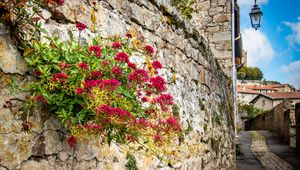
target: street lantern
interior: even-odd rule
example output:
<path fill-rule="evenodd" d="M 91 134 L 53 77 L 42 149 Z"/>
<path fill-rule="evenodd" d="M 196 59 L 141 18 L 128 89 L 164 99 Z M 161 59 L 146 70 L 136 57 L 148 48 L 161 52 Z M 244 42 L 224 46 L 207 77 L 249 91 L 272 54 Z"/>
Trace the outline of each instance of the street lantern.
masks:
<path fill-rule="evenodd" d="M 255 1 L 255 3 L 251 11 L 251 13 L 249 13 L 252 27 L 256 30 L 260 27 L 261 18 L 263 14 L 259 7 L 256 3 L 256 0 Z"/>

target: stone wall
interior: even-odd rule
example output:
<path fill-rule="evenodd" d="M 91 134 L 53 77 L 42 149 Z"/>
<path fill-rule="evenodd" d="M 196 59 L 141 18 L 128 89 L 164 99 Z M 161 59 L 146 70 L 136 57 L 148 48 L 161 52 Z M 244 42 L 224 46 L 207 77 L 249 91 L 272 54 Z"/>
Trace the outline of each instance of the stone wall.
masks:
<path fill-rule="evenodd" d="M 248 130 L 270 130 L 278 133 L 278 134 L 282 140 L 282 141 L 290 144 L 290 146 L 295 147 L 295 109 L 290 100 L 285 100 L 287 101 L 284 101 L 269 112 L 265 114 L 261 115 L 258 116 L 251 120 L 247 122 L 248 126 Z"/>
<path fill-rule="evenodd" d="M 104 36 L 117 34 L 124 35 L 130 30 L 134 29 L 142 33 L 159 51 L 158 55 L 164 66 L 164 77 L 171 81 L 171 66 L 176 72 L 177 82 L 169 85 L 169 92 L 174 96 L 179 108 L 181 123 L 186 131 L 182 145 L 187 145 L 188 149 L 183 153 L 181 162 L 173 165 L 168 165 L 151 155 L 135 154 L 138 169 L 235 169 L 234 130 L 230 81 L 221 70 L 217 61 L 213 56 L 211 47 L 199 33 L 204 27 L 194 26 L 182 17 L 167 1 L 161 0 L 146 1 L 142 0 L 105 0 L 96 4 L 96 25 L 100 34 Z M 110 146 L 99 141 L 78 144 L 74 149 L 69 148 L 66 142 L 67 132 L 53 113 L 46 113 L 36 110 L 32 113 L 24 113 L 24 102 L 29 96 L 21 90 L 32 80 L 28 70 L 9 35 L 9 30 L 1 24 L 0 41 L 0 107 L 0 169 L 116 169 L 125 169 L 126 153 L 121 146 L 114 144 Z M 86 1 L 76 0 L 65 0 L 65 4 L 57 9 L 62 14 L 58 17 L 44 8 L 42 12 L 46 21 L 41 21 L 44 28 L 48 31 L 50 36 L 59 36 L 63 39 L 68 39 L 68 30 L 73 31 L 74 35 L 78 34 L 74 25 L 75 19 L 87 24 L 89 28 L 92 24 L 90 20 L 90 5 Z M 226 15 L 217 17 L 218 6 L 227 2 L 210 0 L 200 3 L 208 3 L 211 15 L 211 21 L 199 21 L 215 24 L 222 20 L 228 20 Z M 226 30 L 216 27 L 215 40 L 223 40 L 222 35 Z M 82 35 L 83 41 L 94 35 L 91 31 L 85 30 Z M 28 123 L 33 126 L 28 132 Z M 223 10 L 230 10 L 224 5 Z"/>
<path fill-rule="evenodd" d="M 191 19 L 192 24 L 196 26 L 196 28 L 201 35 L 208 41 L 214 55 L 217 59 L 222 68 L 226 75 L 230 77 L 232 76 L 231 69 L 232 66 L 231 47 L 231 0 L 198 0 L 194 5 L 195 11 L 192 16 L 193 16 L 192 21 Z"/>

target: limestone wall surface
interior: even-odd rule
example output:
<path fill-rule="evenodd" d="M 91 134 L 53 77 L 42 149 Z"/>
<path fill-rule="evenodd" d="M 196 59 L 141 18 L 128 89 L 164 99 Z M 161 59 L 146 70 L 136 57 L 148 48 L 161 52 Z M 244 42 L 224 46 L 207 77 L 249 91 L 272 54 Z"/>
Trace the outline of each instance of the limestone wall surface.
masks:
<path fill-rule="evenodd" d="M 144 35 L 155 48 L 159 50 L 159 59 L 165 67 L 163 76 L 171 81 L 171 68 L 175 70 L 177 79 L 175 83 L 169 84 L 169 91 L 174 97 L 179 109 L 181 123 L 186 131 L 183 143 L 189 146 L 186 152 L 182 153 L 182 160 L 174 165 L 168 165 L 154 156 L 147 156 L 138 153 L 134 155 L 137 161 L 137 169 L 235 169 L 234 131 L 230 80 L 222 70 L 217 60 L 218 56 L 214 50 L 219 48 L 211 44 L 215 41 L 229 41 L 222 36 L 228 31 L 226 26 L 221 28 L 208 25 L 228 20 L 228 16 L 219 13 L 230 10 L 225 5 L 229 2 L 222 0 L 199 1 L 199 3 L 208 4 L 208 8 L 203 8 L 204 13 L 209 11 L 211 20 L 200 19 L 197 23 L 207 23 L 207 30 L 211 29 L 216 33 L 208 35 L 213 37 L 209 44 L 201 34 L 203 27 L 191 23 L 184 18 L 165 0 L 108 0 L 96 2 L 96 22 L 97 32 L 103 35 L 124 35 L 130 30 L 135 29 Z M 99 141 L 78 144 L 74 149 L 68 147 L 66 143 L 67 132 L 53 113 L 44 113 L 38 110 L 31 113 L 23 113 L 24 102 L 29 95 L 21 90 L 28 82 L 32 81 L 31 72 L 26 66 L 9 35 L 9 29 L 1 23 L 0 36 L 0 149 L 0 169 L 21 169 L 25 170 L 42 169 L 83 169 L 126 169 L 126 152 L 116 144 L 108 145 Z M 73 0 L 65 0 L 64 6 L 58 7 L 59 16 L 50 11 L 43 9 L 45 21 L 41 21 L 50 36 L 59 36 L 63 39 L 68 40 L 68 30 L 78 35 L 74 24 L 76 20 L 86 24 L 90 28 L 91 5 L 89 1 Z M 86 29 L 82 34 L 83 42 L 96 34 Z M 32 126 L 31 131 L 26 130 L 28 122 Z M 229 49 L 224 43 L 224 48 Z"/>
<path fill-rule="evenodd" d="M 213 54 L 218 61 L 226 75 L 230 76 L 232 75 L 231 70 L 232 66 L 231 47 L 231 5 L 230 0 L 198 0 L 194 5 L 195 11 L 192 15 L 191 23 L 196 26 L 196 28 L 199 32 L 208 42 L 212 50 Z"/>

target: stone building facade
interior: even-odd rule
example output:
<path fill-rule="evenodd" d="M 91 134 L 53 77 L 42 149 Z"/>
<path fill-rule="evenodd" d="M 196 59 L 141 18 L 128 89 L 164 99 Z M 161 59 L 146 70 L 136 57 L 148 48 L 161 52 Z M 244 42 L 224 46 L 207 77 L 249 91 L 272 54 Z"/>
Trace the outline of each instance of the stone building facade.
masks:
<path fill-rule="evenodd" d="M 208 42 L 212 50 L 213 54 L 218 61 L 226 75 L 230 76 L 232 75 L 231 70 L 232 65 L 231 46 L 231 4 L 231 0 L 199 0 L 194 4 L 196 12 L 193 13 L 193 17 L 191 21 L 192 24 L 195 25 L 196 29 Z"/>
<path fill-rule="evenodd" d="M 108 0 L 96 2 L 96 22 L 97 32 L 103 35 L 124 35 L 130 30 L 135 29 L 144 35 L 159 51 L 158 58 L 166 67 L 164 75 L 169 81 L 172 75 L 171 68 L 176 70 L 177 81 L 169 85 L 169 91 L 174 97 L 179 107 L 179 116 L 184 129 L 189 129 L 184 136 L 183 144 L 188 146 L 186 152 L 182 154 L 183 159 L 175 165 L 168 165 L 154 156 L 146 156 L 140 153 L 135 154 L 137 169 L 235 169 L 234 122 L 232 104 L 231 82 L 221 68 L 229 68 L 230 44 L 230 4 L 227 0 L 199 0 L 195 7 L 201 9 L 193 15 L 193 19 L 189 21 L 182 17 L 168 1 L 160 0 Z M 72 150 L 66 143 L 67 132 L 55 115 L 37 110 L 24 119 L 23 106 L 28 94 L 21 90 L 32 80 L 30 73 L 10 36 L 9 29 L 1 23 L 0 38 L 0 130 L 0 169 L 77 169 L 125 169 L 126 154 L 116 143 L 110 146 L 106 144 L 84 143 L 79 144 Z M 88 28 L 92 25 L 90 20 L 91 8 L 89 1 L 73 0 L 65 0 L 64 5 L 57 8 L 61 15 L 58 17 L 46 8 L 42 11 L 45 21 L 40 21 L 50 36 L 59 36 L 63 39 L 68 40 L 68 30 L 76 34 L 74 24 L 76 20 L 87 24 Z M 91 31 L 87 30 L 81 33 L 83 41 L 94 35 Z M 30 131 L 24 130 L 25 122 L 30 122 L 32 126 Z"/>

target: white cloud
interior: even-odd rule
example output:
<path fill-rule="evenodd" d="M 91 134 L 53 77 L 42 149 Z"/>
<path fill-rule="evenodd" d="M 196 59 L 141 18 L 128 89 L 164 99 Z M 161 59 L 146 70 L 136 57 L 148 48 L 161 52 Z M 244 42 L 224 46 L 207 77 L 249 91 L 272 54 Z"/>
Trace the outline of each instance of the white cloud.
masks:
<path fill-rule="evenodd" d="M 300 17 L 298 17 L 298 19 L 299 21 L 295 23 L 289 22 L 283 22 L 286 26 L 290 27 L 290 28 L 292 31 L 292 33 L 286 37 L 288 41 L 291 46 L 300 45 Z"/>
<path fill-rule="evenodd" d="M 288 65 L 284 66 L 281 68 L 287 75 L 287 80 L 286 80 L 287 82 L 292 84 L 298 88 L 300 88 L 300 60 L 293 62 Z"/>
<path fill-rule="evenodd" d="M 238 0 L 238 4 L 241 6 L 249 6 L 249 7 L 254 5 L 254 0 Z M 257 0 L 257 4 L 260 4 L 258 5 L 263 4 L 267 4 L 269 0 Z"/>
<path fill-rule="evenodd" d="M 251 28 L 247 28 L 242 31 L 243 41 L 243 50 L 247 50 L 248 56 L 248 66 L 250 66 L 267 65 L 271 62 L 275 55 L 275 53 L 273 49 L 271 44 L 266 35 L 258 30 L 255 30 Z"/>

